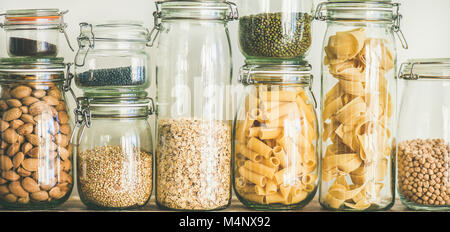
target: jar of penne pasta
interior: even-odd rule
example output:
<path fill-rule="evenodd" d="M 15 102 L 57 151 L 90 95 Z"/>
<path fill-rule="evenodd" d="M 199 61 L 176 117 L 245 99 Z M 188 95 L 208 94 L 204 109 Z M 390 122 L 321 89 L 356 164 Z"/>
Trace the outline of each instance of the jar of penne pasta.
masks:
<path fill-rule="evenodd" d="M 402 203 L 409 208 L 417 210 L 450 210 L 450 125 L 448 124 L 450 103 L 450 59 L 446 59 L 424 59 L 410 60 L 403 64 L 400 70 L 399 77 L 403 95 L 400 102 L 398 131 L 397 142 L 397 184 L 398 194 Z"/>
<path fill-rule="evenodd" d="M 393 206 L 394 200 L 393 165 L 394 143 L 396 82 L 395 81 L 396 47 L 394 39 L 394 31 L 399 36 L 405 49 L 407 45 L 400 30 L 400 22 L 399 5 L 390 1 L 374 1 L 346 2 L 330 1 L 319 4 L 316 13 L 316 19 L 325 20 L 328 26 L 324 40 L 322 67 L 321 142 L 322 159 L 320 192 L 319 199 L 321 205 L 326 209 L 355 211 L 368 210 L 385 210 Z"/>
<path fill-rule="evenodd" d="M 318 139 L 317 120 L 315 110 L 315 99 L 311 91 L 312 78 L 310 66 L 264 65 L 266 66 L 247 65 L 242 68 L 240 81 L 245 87 L 245 96 L 235 119 L 233 140 L 234 154 L 234 188 L 237 196 L 242 203 L 248 207 L 256 209 L 298 209 L 309 203 L 315 194 L 318 182 L 318 162 L 317 143 Z"/>

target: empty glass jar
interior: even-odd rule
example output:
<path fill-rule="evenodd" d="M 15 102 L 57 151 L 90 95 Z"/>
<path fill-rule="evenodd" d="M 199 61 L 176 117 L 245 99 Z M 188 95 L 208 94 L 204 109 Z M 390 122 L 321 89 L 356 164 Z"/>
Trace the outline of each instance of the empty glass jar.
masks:
<path fill-rule="evenodd" d="M 326 20 L 328 26 L 324 40 L 322 67 L 322 127 L 321 149 L 322 153 L 321 180 L 319 200 L 321 205 L 327 209 L 356 211 L 367 210 L 384 210 L 390 208 L 394 202 L 394 175 L 393 171 L 395 148 L 394 138 L 396 121 L 395 116 L 396 84 L 395 80 L 396 50 L 393 32 L 399 32 L 399 21 L 401 17 L 398 12 L 399 4 L 389 2 L 363 1 L 357 2 L 329 1 L 319 5 L 317 11 L 317 19 Z"/>
<path fill-rule="evenodd" d="M 97 96 L 104 97 L 147 97 L 146 89 L 150 86 L 149 73 L 149 56 L 147 52 L 147 43 L 149 40 L 149 31 L 140 22 L 126 21 L 108 21 L 100 23 L 80 23 L 80 34 L 78 38 L 79 49 L 75 57 L 75 80 L 76 84 L 83 92 L 85 97 L 93 97 Z"/>
<path fill-rule="evenodd" d="M 313 11 L 313 0 L 246 0 L 241 3 L 239 7 L 241 15 L 239 19 L 239 42 L 241 51 L 248 62 L 257 63 L 264 62 L 262 63 L 285 62 L 296 63 L 306 56 L 310 48 L 312 40 L 311 23 L 313 19 L 312 13 Z"/>
<path fill-rule="evenodd" d="M 6 32 L 7 49 L 9 56 L 13 57 L 17 56 L 26 57 L 24 56 L 43 57 L 56 57 L 60 48 L 59 41 L 59 34 L 64 33 L 69 47 L 73 50 L 71 46 L 65 30 L 67 26 L 64 22 L 63 16 L 69 11 L 61 11 L 58 9 L 22 9 L 20 10 L 9 10 L 3 14 L 6 17 L 4 23 L 0 25 Z"/>
<path fill-rule="evenodd" d="M 155 30 L 159 35 L 156 47 L 159 58 L 156 62 L 157 74 L 157 122 L 158 126 L 156 156 L 156 200 L 159 207 L 180 210 L 210 210 L 223 209 L 229 205 L 231 198 L 231 119 L 227 102 L 228 96 L 227 88 L 231 81 L 232 70 L 231 49 L 228 32 L 227 23 L 235 18 L 235 11 L 230 9 L 232 5 L 223 1 L 166 1 L 157 3 L 158 10 L 155 14 Z"/>
<path fill-rule="evenodd" d="M 411 209 L 424 210 L 450 210 L 450 126 L 449 122 L 450 116 L 450 59 L 422 59 L 410 60 L 403 64 L 399 76 L 400 86 L 404 89 L 402 97 L 399 103 L 400 108 L 399 117 L 397 143 L 397 189 L 402 203 Z"/>
<path fill-rule="evenodd" d="M 245 205 L 251 208 L 272 210 L 277 209 L 298 209 L 309 203 L 313 198 L 317 189 L 319 161 L 318 154 L 318 125 L 315 110 L 315 99 L 311 91 L 312 78 L 310 65 L 298 66 L 275 65 L 265 66 L 246 65 L 242 69 L 240 82 L 245 86 L 244 100 L 239 109 L 235 120 L 233 140 L 234 153 L 234 188 L 238 198 Z"/>
<path fill-rule="evenodd" d="M 59 205 L 66 201 L 70 195 L 73 185 L 72 172 L 72 147 L 70 143 L 71 127 L 64 94 L 64 89 L 68 88 L 70 82 L 65 76 L 66 66 L 61 58 L 1 58 L 0 63 L 0 85 L 1 89 L 0 112 L 1 141 L 0 160 L 0 204 L 7 208 L 30 209 L 36 208 L 43 209 L 51 208 Z"/>
<path fill-rule="evenodd" d="M 148 120 L 148 116 L 153 113 L 153 100 L 146 98 L 79 98 L 79 107 L 77 111 L 77 123 L 80 128 L 77 134 L 77 169 L 78 191 L 81 200 L 88 208 L 117 209 L 127 209 L 145 206 L 151 196 L 153 179 L 152 133 Z"/>

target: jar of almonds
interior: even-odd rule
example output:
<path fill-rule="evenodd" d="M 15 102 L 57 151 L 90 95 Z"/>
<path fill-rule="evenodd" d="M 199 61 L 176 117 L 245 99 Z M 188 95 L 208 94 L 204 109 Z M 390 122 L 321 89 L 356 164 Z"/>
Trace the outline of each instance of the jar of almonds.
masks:
<path fill-rule="evenodd" d="M 400 108 L 399 115 L 397 161 L 397 187 L 399 196 L 402 203 L 409 208 L 417 210 L 450 210 L 450 126 L 448 122 L 450 118 L 450 59 L 446 59 L 430 59 L 410 60 L 402 65 L 399 76 L 400 84 L 404 89 L 402 99 L 399 103 Z"/>
<path fill-rule="evenodd" d="M 32 58 L 5 58 L 0 60 L 0 83 L 1 89 L 0 112 L 1 141 L 0 160 L 0 204 L 7 208 L 39 208 L 44 209 L 54 207 L 66 201 L 71 193 L 73 183 L 72 172 L 72 147 L 70 143 L 71 128 L 63 89 L 67 89 L 67 84 L 64 73 L 66 66 L 61 58 L 36 59 Z"/>

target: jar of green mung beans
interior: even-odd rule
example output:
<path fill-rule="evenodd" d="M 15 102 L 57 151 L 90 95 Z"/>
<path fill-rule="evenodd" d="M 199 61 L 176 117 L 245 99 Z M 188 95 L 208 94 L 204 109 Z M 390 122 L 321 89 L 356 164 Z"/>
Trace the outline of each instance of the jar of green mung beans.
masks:
<path fill-rule="evenodd" d="M 248 63 L 286 63 L 287 60 L 290 63 L 300 62 L 307 54 L 311 45 L 311 27 L 313 4 L 313 0 L 244 0 L 240 5 L 239 32 L 239 36 L 240 48 Z"/>

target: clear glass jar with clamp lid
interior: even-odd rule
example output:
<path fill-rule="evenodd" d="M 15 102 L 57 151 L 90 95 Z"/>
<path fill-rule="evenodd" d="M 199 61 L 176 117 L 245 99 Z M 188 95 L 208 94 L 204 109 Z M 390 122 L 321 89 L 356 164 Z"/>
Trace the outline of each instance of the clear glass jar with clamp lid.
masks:
<path fill-rule="evenodd" d="M 89 98 L 83 97 L 78 99 L 78 107 L 75 111 L 76 117 L 76 124 L 79 128 L 75 135 L 77 151 L 77 170 L 78 190 L 80 198 L 85 205 L 90 208 L 115 209 L 127 209 L 141 207 L 147 203 L 151 196 L 153 179 L 153 159 L 152 132 L 147 118 L 155 112 L 152 98 Z"/>
<path fill-rule="evenodd" d="M 398 77 L 399 87 L 403 88 L 402 95 L 398 102 L 399 107 L 399 118 L 397 136 L 397 189 L 401 202 L 409 208 L 417 210 L 450 210 L 450 126 L 449 122 L 450 116 L 450 58 L 445 59 L 412 59 L 402 64 Z"/>
<path fill-rule="evenodd" d="M 311 67 L 307 64 L 301 65 L 246 65 L 241 70 L 240 82 L 245 86 L 245 93 L 234 122 L 233 144 L 234 164 L 234 189 L 240 201 L 245 205 L 251 208 L 267 210 L 280 209 L 298 209 L 309 203 L 314 196 L 319 182 L 318 173 L 319 165 L 318 150 L 318 123 L 315 109 L 317 104 L 314 95 L 311 90 L 312 80 Z"/>
<path fill-rule="evenodd" d="M 80 23 L 80 34 L 78 38 L 79 49 L 75 57 L 75 79 L 76 85 L 83 91 L 84 96 L 91 97 L 99 96 L 102 97 L 147 97 L 146 90 L 150 84 L 149 69 L 149 55 L 146 49 L 149 41 L 150 32 L 145 28 L 141 22 L 127 21 L 108 21 L 97 23 Z"/>
<path fill-rule="evenodd" d="M 71 50 L 74 51 L 70 43 L 66 30 L 67 25 L 64 21 L 64 16 L 68 11 L 61 11 L 58 9 L 23 9 L 19 10 L 9 10 L 1 15 L 5 16 L 5 21 L 0 26 L 3 27 L 6 32 L 7 49 L 9 56 L 16 57 L 56 57 L 60 48 L 59 41 L 59 33 L 63 33 Z"/>

